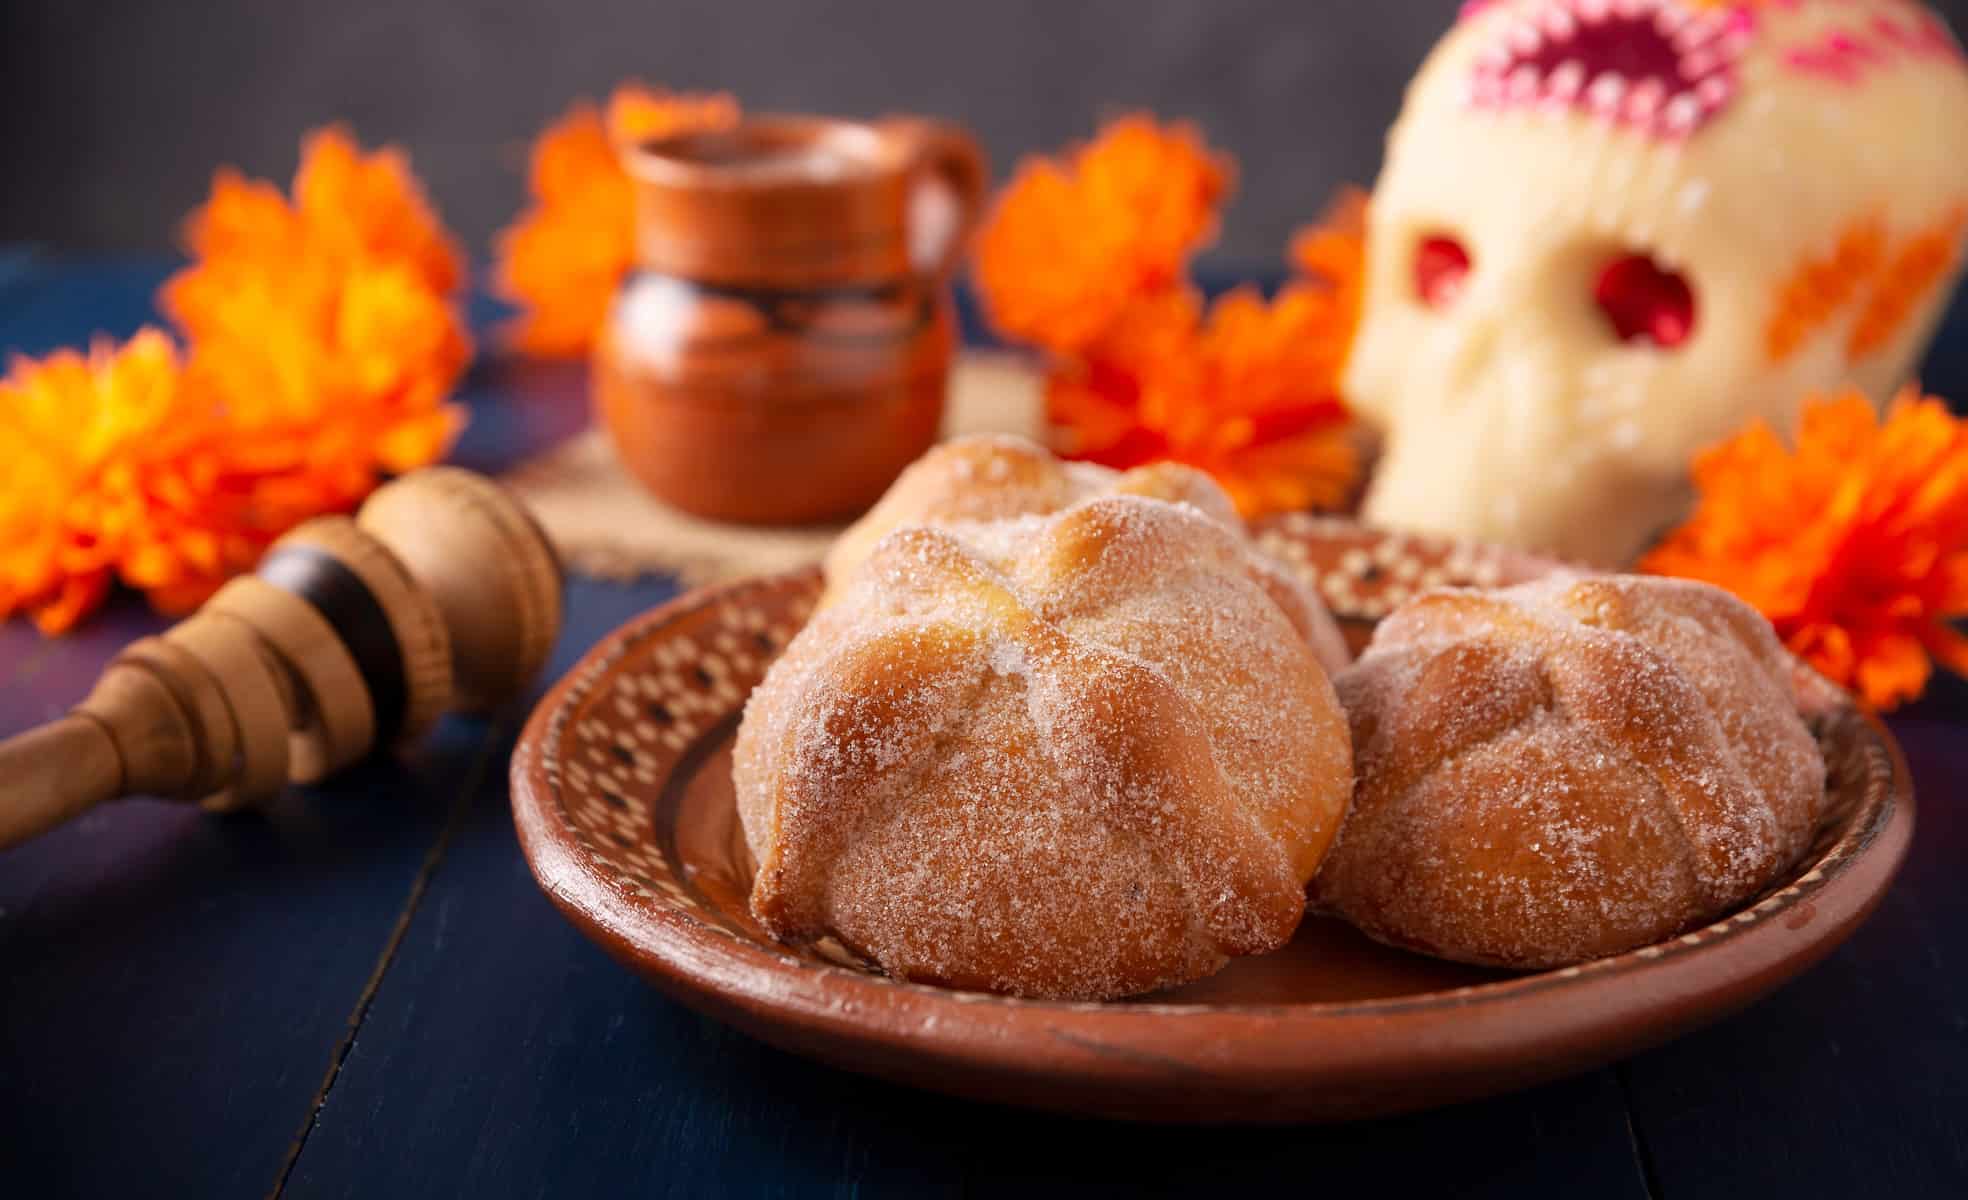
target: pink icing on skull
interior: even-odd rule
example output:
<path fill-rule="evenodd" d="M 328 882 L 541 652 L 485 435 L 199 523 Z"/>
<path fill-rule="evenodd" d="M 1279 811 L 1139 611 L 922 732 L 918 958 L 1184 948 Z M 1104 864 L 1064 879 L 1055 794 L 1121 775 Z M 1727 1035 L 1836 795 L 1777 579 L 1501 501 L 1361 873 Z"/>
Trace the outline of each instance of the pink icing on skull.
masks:
<path fill-rule="evenodd" d="M 1345 382 L 1350 400 L 1386 436 L 1364 506 L 1370 521 L 1524 545 L 1611 564 L 1630 560 L 1684 512 L 1690 456 L 1760 417 L 1787 429 L 1808 394 L 1851 385 L 1882 399 L 1912 374 L 1960 268 L 1968 213 L 1968 162 L 1958 132 L 1968 128 L 1968 69 L 1937 17 L 1913 0 L 1763 0 L 1729 5 L 1683 0 L 1493 0 L 1469 7 L 1411 84 L 1370 209 L 1365 309 Z"/>
<path fill-rule="evenodd" d="M 1471 76 L 1469 103 L 1481 107 L 1545 106 L 1576 109 L 1657 137 L 1689 136 L 1721 110 L 1736 94 L 1736 67 L 1753 36 L 1755 21 L 1750 10 L 1696 10 L 1670 0 L 1545 0 L 1495 29 Z"/>

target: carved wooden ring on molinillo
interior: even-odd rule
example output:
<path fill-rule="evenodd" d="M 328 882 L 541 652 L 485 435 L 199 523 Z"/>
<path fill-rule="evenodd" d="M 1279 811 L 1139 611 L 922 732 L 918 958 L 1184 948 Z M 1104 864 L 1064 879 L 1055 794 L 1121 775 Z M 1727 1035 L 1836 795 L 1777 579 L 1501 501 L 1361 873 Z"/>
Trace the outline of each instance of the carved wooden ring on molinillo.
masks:
<path fill-rule="evenodd" d="M 357 519 L 330 516 L 303 524 L 271 547 L 255 574 L 229 582 L 200 613 L 163 635 L 135 642 L 114 659 L 86 700 L 65 718 L 0 744 L 0 847 L 13 845 L 119 795 L 157 795 L 229 810 L 268 798 L 288 782 L 312 782 L 373 750 L 417 736 L 453 705 L 483 711 L 514 699 L 532 683 L 557 639 L 562 612 L 560 567 L 550 544 L 527 512 L 491 480 L 443 467 L 407 476 L 376 492 Z"/>
<path fill-rule="evenodd" d="M 251 627 L 290 677 L 296 702 L 291 713 L 289 778 L 295 783 L 311 783 L 360 759 L 376 741 L 375 709 L 364 673 L 334 624 L 306 599 L 256 575 L 234 579 L 208 602 L 207 611 L 223 613 Z"/>
<path fill-rule="evenodd" d="M 226 614 L 202 612 L 166 633 L 165 640 L 189 652 L 210 674 L 231 713 L 238 739 L 237 767 L 230 785 L 201 798 L 200 803 L 212 811 L 230 811 L 276 794 L 286 781 L 290 759 L 288 735 L 289 694 L 275 666 L 245 625 Z"/>
<path fill-rule="evenodd" d="M 179 644 L 156 636 L 134 642 L 117 656 L 117 663 L 142 665 L 170 691 L 190 725 L 192 755 L 187 776 L 170 794 L 185 801 L 199 801 L 222 790 L 231 779 L 240 751 L 238 726 L 220 685 L 196 655 Z M 97 697 L 91 696 L 77 711 L 89 712 Z M 126 761 L 134 757 L 126 752 Z"/>
<path fill-rule="evenodd" d="M 377 740 L 382 743 L 415 736 L 428 728 L 451 703 L 452 662 L 449 634 L 435 600 L 390 549 L 347 517 L 326 517 L 301 524 L 268 553 L 257 574 L 309 600 L 326 615 L 366 673 L 376 711 Z"/>
<path fill-rule="evenodd" d="M 418 473 L 415 486 L 392 485 L 377 492 L 357 516 L 357 526 L 385 544 L 429 593 L 449 635 L 454 707 L 469 713 L 491 710 L 515 697 L 539 674 L 557 639 L 562 613 L 561 567 L 549 541 L 530 513 L 490 479 L 461 469 L 440 467 Z M 455 569 L 459 562 L 471 565 L 469 572 Z"/>

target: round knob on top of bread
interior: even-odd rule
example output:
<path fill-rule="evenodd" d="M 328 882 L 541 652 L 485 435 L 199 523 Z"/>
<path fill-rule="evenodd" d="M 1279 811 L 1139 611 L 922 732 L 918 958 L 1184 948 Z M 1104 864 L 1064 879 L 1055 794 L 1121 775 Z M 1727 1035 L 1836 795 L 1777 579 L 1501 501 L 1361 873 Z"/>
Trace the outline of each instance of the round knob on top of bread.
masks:
<path fill-rule="evenodd" d="M 1446 958 L 1517 968 L 1548 968 L 1632 950 L 1721 917 L 1759 895 L 1808 847 L 1824 801 L 1825 769 L 1820 749 L 1799 714 L 1792 663 L 1763 617 L 1723 591 L 1703 584 L 1659 578 L 1557 576 L 1498 592 L 1437 590 L 1385 619 L 1363 657 L 1336 681 L 1352 725 L 1358 776 L 1351 812 L 1313 888 L 1313 899 L 1380 940 Z"/>
<path fill-rule="evenodd" d="M 839 596 L 798 635 L 751 698 L 736 743 L 737 806 L 758 867 L 752 911 L 775 937 L 800 943 L 831 935 L 898 977 L 1036 997 L 1094 999 L 1142 993 L 1212 974 L 1231 957 L 1273 950 L 1289 940 L 1303 914 L 1304 890 L 1337 828 L 1352 781 L 1345 721 L 1317 656 L 1252 576 L 1243 539 L 1193 507 L 1112 494 L 1058 512 L 990 522 L 902 529 L 880 540 Z"/>
<path fill-rule="evenodd" d="M 1112 495 L 1132 495 L 1185 505 L 1241 537 L 1248 532 L 1228 494 L 1206 473 L 1180 464 L 1158 463 L 1123 472 L 1089 463 L 1062 461 L 1034 442 L 1008 435 L 978 435 L 942 442 L 905 470 L 879 503 L 836 540 L 825 561 L 827 592 L 822 605 L 837 602 L 857 570 L 886 535 L 910 525 L 953 526 L 1056 513 L 1089 499 Z M 1254 549 L 1246 555 L 1246 571 L 1270 595 L 1313 648 L 1328 671 L 1339 671 L 1351 659 L 1344 638 L 1322 601 Z"/>

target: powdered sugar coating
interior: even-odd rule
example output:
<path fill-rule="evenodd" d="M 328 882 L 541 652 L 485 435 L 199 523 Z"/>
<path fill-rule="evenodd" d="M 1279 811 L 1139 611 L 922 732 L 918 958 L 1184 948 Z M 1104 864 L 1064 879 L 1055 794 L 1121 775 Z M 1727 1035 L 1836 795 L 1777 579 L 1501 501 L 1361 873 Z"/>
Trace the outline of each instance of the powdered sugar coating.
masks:
<path fill-rule="evenodd" d="M 1437 590 L 1400 609 L 1380 626 L 1365 656 L 1337 682 L 1353 728 L 1359 771 L 1352 811 L 1314 890 L 1314 898 L 1382 940 L 1463 961 L 1519 967 L 1555 967 L 1634 949 L 1722 915 L 1754 897 L 1807 847 L 1824 799 L 1825 765 L 1800 715 L 1790 665 L 1766 620 L 1720 589 L 1676 579 L 1562 575 L 1498 592 Z"/>
<path fill-rule="evenodd" d="M 1058 513 L 1083 501 L 1105 495 L 1134 495 L 1188 506 L 1241 537 L 1248 532 L 1227 494 L 1206 473 L 1175 463 L 1159 463 L 1123 472 L 1088 463 L 1062 461 L 1030 440 L 1008 435 L 976 435 L 941 443 L 908 468 L 874 508 L 839 537 L 824 560 L 828 589 L 822 605 L 836 603 L 849 581 L 883 537 L 908 525 L 963 526 Z M 1311 645 L 1328 671 L 1337 672 L 1351 660 L 1343 637 L 1319 596 L 1254 547 L 1246 553 L 1246 568 Z"/>
<path fill-rule="evenodd" d="M 1193 507 L 1133 496 L 1103 496 L 1046 516 L 898 531 L 882 539 L 843 592 L 796 637 L 749 700 L 735 750 L 739 812 L 758 867 L 752 910 L 774 936 L 798 942 L 831 934 L 898 977 L 1046 998 L 1100 999 L 1151 991 L 1213 973 L 1231 956 L 1272 950 L 1288 940 L 1303 913 L 1303 890 L 1335 833 L 1351 786 L 1351 749 L 1335 693 L 1311 649 L 1248 571 L 1244 540 Z"/>

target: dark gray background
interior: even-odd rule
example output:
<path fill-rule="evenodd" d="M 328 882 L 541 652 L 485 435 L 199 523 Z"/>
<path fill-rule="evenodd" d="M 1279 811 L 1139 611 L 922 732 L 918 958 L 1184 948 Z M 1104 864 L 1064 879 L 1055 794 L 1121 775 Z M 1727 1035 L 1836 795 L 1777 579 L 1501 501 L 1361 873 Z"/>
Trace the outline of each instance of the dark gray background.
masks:
<path fill-rule="evenodd" d="M 0 121 L 4 121 L 7 181 L 0 193 L 0 241 L 32 241 L 70 250 L 162 250 L 220 162 L 286 181 L 304 128 L 331 119 L 349 120 L 366 141 L 404 144 L 445 217 L 477 256 L 521 204 L 526 144 L 573 96 L 598 94 L 627 76 L 679 88 L 729 88 L 750 107 L 871 115 L 906 109 L 955 118 L 979 132 L 1002 171 L 1020 154 L 1084 136 L 1101 116 L 1135 105 L 1195 120 L 1243 162 L 1243 180 L 1218 250 L 1242 259 L 1276 258 L 1293 227 L 1317 214 L 1336 183 L 1371 180 L 1405 80 L 1457 8 L 1455 0 L 546 0 L 125 0 L 0 0 Z M 1968 0 L 1938 4 L 1961 28 Z"/>

